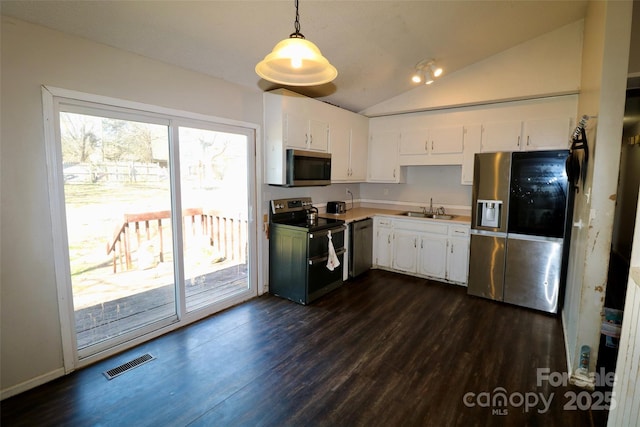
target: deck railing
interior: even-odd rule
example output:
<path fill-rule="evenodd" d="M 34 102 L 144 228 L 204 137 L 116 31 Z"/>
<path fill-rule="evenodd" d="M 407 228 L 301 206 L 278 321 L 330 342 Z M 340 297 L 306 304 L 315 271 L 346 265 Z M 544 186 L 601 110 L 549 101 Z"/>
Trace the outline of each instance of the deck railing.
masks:
<path fill-rule="evenodd" d="M 138 253 L 139 259 L 142 255 L 154 257 L 158 257 L 159 262 L 165 262 L 165 253 L 173 251 L 171 247 L 165 248 L 171 241 L 171 211 L 156 211 L 151 212 L 124 214 L 123 222 L 117 225 L 114 231 L 113 237 L 107 245 L 107 255 L 112 254 L 113 258 L 113 273 L 117 272 L 118 264 L 123 272 L 134 268 L 132 253 Z M 182 219 L 183 231 L 183 248 L 202 241 L 202 237 L 207 238 L 209 246 L 213 247 L 221 257 L 242 263 L 246 263 L 247 249 L 247 218 L 235 217 L 228 213 L 212 210 L 204 210 L 200 208 L 183 209 Z M 139 264 L 137 268 L 145 268 Z"/>

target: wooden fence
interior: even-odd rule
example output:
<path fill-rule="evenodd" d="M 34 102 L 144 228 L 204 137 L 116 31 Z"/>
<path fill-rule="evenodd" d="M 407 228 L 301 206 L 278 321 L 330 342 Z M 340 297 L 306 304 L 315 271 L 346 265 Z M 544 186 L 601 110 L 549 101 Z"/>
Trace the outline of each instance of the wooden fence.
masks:
<path fill-rule="evenodd" d="M 143 250 L 152 251 L 149 255 L 153 257 L 157 256 L 160 262 L 165 262 L 165 254 L 172 251 L 171 244 L 171 214 L 169 210 L 152 212 L 124 214 L 123 222 L 116 227 L 112 239 L 107 245 L 107 255 L 112 254 L 113 258 L 113 273 L 117 272 L 118 264 L 123 272 L 135 268 L 132 258 L 132 252 L 141 255 Z M 183 234 L 183 248 L 195 243 L 202 237 L 208 238 L 208 244 L 216 250 L 218 254 L 225 259 L 235 260 L 245 264 L 247 256 L 247 219 L 232 216 L 227 213 L 199 208 L 184 209 L 182 216 Z M 154 245 L 146 246 L 153 241 Z M 144 268 L 138 264 L 137 268 Z"/>

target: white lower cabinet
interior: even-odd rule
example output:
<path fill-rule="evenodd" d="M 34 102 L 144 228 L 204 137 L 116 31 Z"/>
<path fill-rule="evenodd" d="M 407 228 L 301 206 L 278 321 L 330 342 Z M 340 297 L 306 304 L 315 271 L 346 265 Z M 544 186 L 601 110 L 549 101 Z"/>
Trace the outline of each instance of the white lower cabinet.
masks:
<path fill-rule="evenodd" d="M 460 284 L 466 285 L 468 279 L 469 261 L 469 250 L 470 246 L 469 227 L 463 226 L 451 226 L 449 230 L 449 245 L 447 259 L 447 280 Z"/>
<path fill-rule="evenodd" d="M 447 251 L 448 241 L 446 236 L 441 236 L 425 234 L 420 236 L 419 274 L 439 279 L 447 279 Z"/>
<path fill-rule="evenodd" d="M 392 265 L 392 219 L 381 217 L 374 217 L 374 235 L 373 262 L 374 266 L 389 269 Z"/>
<path fill-rule="evenodd" d="M 393 254 L 392 267 L 394 270 L 412 273 L 417 273 L 417 244 L 418 238 L 416 234 L 409 231 L 398 230 L 393 233 Z"/>
<path fill-rule="evenodd" d="M 386 269 L 403 273 L 459 284 L 466 285 L 469 259 L 469 226 L 458 224 L 449 224 L 441 221 L 421 219 L 397 219 L 390 217 L 376 217 L 374 224 L 374 267 Z"/>

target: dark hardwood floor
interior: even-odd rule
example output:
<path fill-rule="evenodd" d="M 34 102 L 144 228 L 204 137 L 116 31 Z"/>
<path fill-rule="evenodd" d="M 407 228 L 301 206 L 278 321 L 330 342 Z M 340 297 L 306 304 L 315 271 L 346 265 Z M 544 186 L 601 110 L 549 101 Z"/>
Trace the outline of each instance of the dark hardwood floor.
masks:
<path fill-rule="evenodd" d="M 560 318 L 468 296 L 463 288 L 382 271 L 371 271 L 306 307 L 267 294 L 104 361 L 2 402 L 1 426 L 38 426 L 57 425 L 80 426 L 379 426 L 590 426 L 597 417 L 588 411 L 570 410 L 566 394 L 582 390 L 537 381 L 537 368 L 548 368 L 550 372 L 566 372 L 565 353 Z M 147 352 L 157 358 L 108 382 L 101 373 Z M 552 400 L 548 408 L 540 401 L 535 405 L 534 396 Z M 523 399 L 532 403 L 528 409 L 522 403 Z M 506 405 L 499 397 L 506 396 Z"/>

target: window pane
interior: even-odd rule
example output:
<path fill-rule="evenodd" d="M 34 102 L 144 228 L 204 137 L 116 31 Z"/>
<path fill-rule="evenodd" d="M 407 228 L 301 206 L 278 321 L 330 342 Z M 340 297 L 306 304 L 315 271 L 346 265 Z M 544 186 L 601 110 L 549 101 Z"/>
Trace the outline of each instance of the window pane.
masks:
<path fill-rule="evenodd" d="M 168 154 L 168 126 L 65 112 L 60 112 L 60 123 L 69 254 L 78 347 L 81 350 L 166 318 L 177 318 L 176 313 L 171 224 L 171 203 Z"/>
<path fill-rule="evenodd" d="M 183 213 L 183 225 L 185 286 L 187 311 L 193 311 L 247 290 L 249 286 L 247 275 L 248 232 L 247 219 L 248 196 L 247 140 L 245 135 L 185 127 L 179 127 L 180 177 Z"/>

